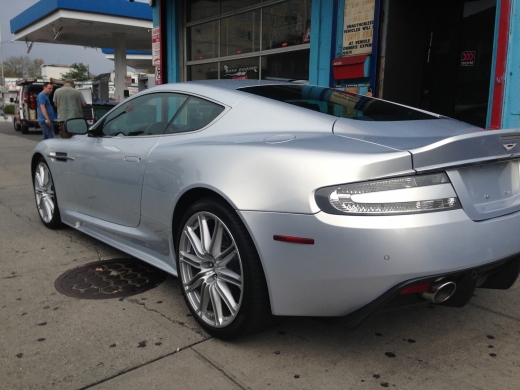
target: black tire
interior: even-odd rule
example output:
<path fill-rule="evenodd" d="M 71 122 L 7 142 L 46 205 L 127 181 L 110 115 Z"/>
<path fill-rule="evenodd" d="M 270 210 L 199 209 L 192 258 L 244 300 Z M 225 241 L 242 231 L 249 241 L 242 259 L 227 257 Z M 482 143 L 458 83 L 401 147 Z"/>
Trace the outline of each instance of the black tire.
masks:
<path fill-rule="evenodd" d="M 16 121 L 14 117 L 13 118 L 13 122 L 14 130 L 17 131 L 21 131 L 21 129 L 20 124 Z"/>
<path fill-rule="evenodd" d="M 24 134 L 28 134 L 29 132 L 29 127 L 22 122 L 21 127 L 21 133 Z"/>
<path fill-rule="evenodd" d="M 177 259 L 177 266 L 181 290 L 190 311 L 194 317 L 206 332 L 218 338 L 226 340 L 242 336 L 257 330 L 270 318 L 270 307 L 266 280 L 258 253 L 248 232 L 235 210 L 222 200 L 214 198 L 205 198 L 194 203 L 186 211 L 183 217 L 176 237 Z M 203 240 L 198 242 L 198 253 L 193 243 L 201 237 L 200 224 L 204 225 L 203 230 L 212 238 L 203 251 Z M 221 231 L 221 235 L 215 233 Z"/>
<path fill-rule="evenodd" d="M 62 226 L 62 224 L 55 191 L 52 175 L 46 162 L 42 156 L 38 161 L 33 176 L 33 184 L 35 195 L 36 206 L 42 222 L 47 228 L 56 229 Z"/>

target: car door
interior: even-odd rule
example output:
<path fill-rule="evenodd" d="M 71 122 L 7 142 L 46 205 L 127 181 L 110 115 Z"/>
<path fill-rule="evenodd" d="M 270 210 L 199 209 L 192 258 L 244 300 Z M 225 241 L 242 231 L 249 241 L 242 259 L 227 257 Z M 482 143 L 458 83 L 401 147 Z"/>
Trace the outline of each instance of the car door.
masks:
<path fill-rule="evenodd" d="M 142 187 L 144 173 L 150 152 L 156 146 L 169 122 L 186 99 L 184 95 L 168 93 L 151 93 L 128 100 L 113 110 L 91 131 L 91 135 L 73 144 L 69 156 L 73 158 L 74 163 L 69 165 L 70 175 L 78 212 L 109 222 L 129 227 L 139 226 L 140 218 Z"/>

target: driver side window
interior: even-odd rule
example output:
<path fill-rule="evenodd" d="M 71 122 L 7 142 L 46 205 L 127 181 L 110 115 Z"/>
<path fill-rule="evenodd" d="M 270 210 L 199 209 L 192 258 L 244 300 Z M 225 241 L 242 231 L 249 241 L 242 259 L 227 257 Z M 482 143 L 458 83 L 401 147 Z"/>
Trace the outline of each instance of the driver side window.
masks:
<path fill-rule="evenodd" d="M 102 132 L 104 136 L 114 137 L 152 135 L 159 135 L 163 133 L 167 125 L 187 98 L 185 95 L 169 93 L 151 93 L 129 100 L 125 102 L 106 117 L 103 125 Z"/>

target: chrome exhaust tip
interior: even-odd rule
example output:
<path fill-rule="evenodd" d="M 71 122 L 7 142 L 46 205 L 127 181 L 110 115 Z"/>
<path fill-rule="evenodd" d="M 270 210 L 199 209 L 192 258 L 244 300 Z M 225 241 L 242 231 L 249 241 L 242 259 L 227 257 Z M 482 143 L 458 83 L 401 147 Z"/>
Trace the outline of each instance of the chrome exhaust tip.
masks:
<path fill-rule="evenodd" d="M 454 293 L 456 289 L 456 284 L 451 281 L 442 281 L 442 280 L 431 284 L 428 291 L 422 293 L 422 297 L 428 301 L 436 304 L 441 303 L 449 299 Z"/>

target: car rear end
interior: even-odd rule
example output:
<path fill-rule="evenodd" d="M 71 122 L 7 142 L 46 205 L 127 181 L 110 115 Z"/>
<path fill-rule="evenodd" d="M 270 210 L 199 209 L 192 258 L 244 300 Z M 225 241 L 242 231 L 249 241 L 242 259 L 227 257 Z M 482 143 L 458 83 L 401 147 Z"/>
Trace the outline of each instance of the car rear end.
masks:
<path fill-rule="evenodd" d="M 319 211 L 315 215 L 241 212 L 257 242 L 266 269 L 273 313 L 283 315 L 312 315 L 333 316 L 350 315 L 352 327 L 375 310 L 418 302 L 463 306 L 468 302 L 477 287 L 507 289 L 516 281 L 520 270 L 520 241 L 517 237 L 520 222 L 520 130 L 485 131 L 441 116 L 378 100 L 311 86 L 283 87 L 281 92 L 268 87 L 251 88 L 248 92 L 338 117 L 332 129 L 337 138 L 336 147 L 344 141 L 382 148 L 379 152 L 362 156 L 366 161 L 349 160 L 332 155 L 329 171 L 306 171 L 305 176 L 316 182 L 326 174 L 331 177 L 331 168 L 343 167 L 344 175 L 338 174 L 329 184 L 315 189 L 314 200 Z M 409 169 L 392 169 L 392 157 L 406 152 L 409 157 Z M 282 239 L 273 241 L 273 233 Z"/>

